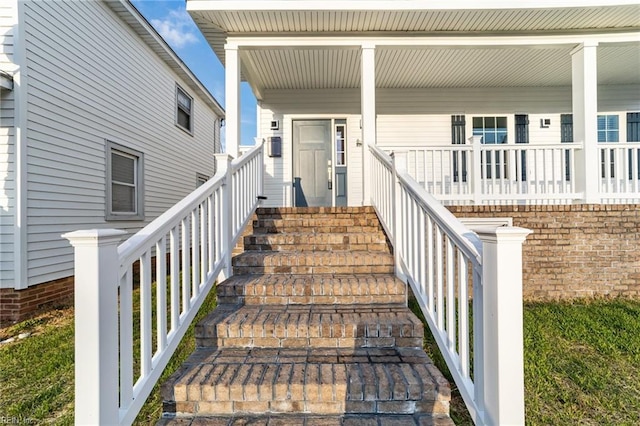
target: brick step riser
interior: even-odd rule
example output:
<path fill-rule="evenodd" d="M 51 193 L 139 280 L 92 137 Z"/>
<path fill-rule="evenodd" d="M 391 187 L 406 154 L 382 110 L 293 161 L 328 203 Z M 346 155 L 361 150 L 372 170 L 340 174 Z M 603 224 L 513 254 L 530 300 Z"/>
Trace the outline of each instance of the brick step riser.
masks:
<path fill-rule="evenodd" d="M 316 253 L 283 253 L 275 251 L 269 252 L 246 252 L 242 255 L 234 257 L 231 264 L 235 267 L 249 266 L 247 267 L 298 266 L 320 267 L 325 266 L 351 266 L 355 267 L 360 266 L 393 266 L 394 260 L 393 256 L 388 253 L 353 252 L 345 251 L 324 252 Z"/>
<path fill-rule="evenodd" d="M 380 337 L 360 338 L 338 337 L 324 338 L 320 337 L 316 338 L 293 338 L 271 337 L 257 337 L 253 338 L 249 337 L 207 338 L 200 338 L 196 337 L 196 343 L 198 347 L 232 348 L 305 348 L 309 347 L 321 349 L 342 348 L 391 348 L 395 347 L 412 348 L 418 348 L 422 347 L 423 341 L 423 336 L 418 337 Z"/>
<path fill-rule="evenodd" d="M 218 304 L 243 305 L 298 305 L 321 304 L 333 305 L 336 304 L 355 304 L 359 303 L 370 304 L 406 303 L 406 296 L 403 294 L 390 295 L 387 294 L 383 295 L 339 295 L 299 296 L 295 295 L 269 296 L 241 296 L 237 295 L 231 296 L 217 296 Z"/>
<path fill-rule="evenodd" d="M 350 225 L 334 226 L 328 226 L 324 224 L 318 225 L 298 226 L 294 225 L 258 226 L 254 226 L 253 231 L 254 235 L 283 234 L 299 233 L 316 234 L 342 234 L 351 233 L 374 234 L 381 238 L 383 238 L 382 228 L 378 226 L 355 226 Z"/>
<path fill-rule="evenodd" d="M 294 243 L 284 244 L 249 244 L 245 243 L 245 251 L 281 251 L 292 252 L 325 251 L 359 251 L 382 252 L 389 252 L 388 246 L 384 243 L 370 244 L 315 244 L 298 244 Z"/>
<path fill-rule="evenodd" d="M 196 330 L 196 337 L 199 347 L 278 348 L 355 348 L 359 347 L 368 348 L 386 348 L 393 347 L 418 348 L 422 347 L 424 332 L 422 324 L 406 321 L 392 323 L 378 322 L 372 323 L 342 324 L 333 322 L 330 324 L 317 322 L 309 324 L 308 316 L 295 317 L 295 323 L 288 324 L 284 321 L 275 319 L 267 325 L 262 324 L 262 317 L 250 320 L 251 324 L 241 325 L 236 322 L 241 319 L 233 319 L 228 323 L 219 323 L 214 325 L 198 326 Z"/>
<path fill-rule="evenodd" d="M 174 407 L 164 408 L 165 413 L 175 412 L 177 416 L 208 416 L 244 414 L 257 415 L 270 413 L 283 414 L 303 413 L 310 414 L 334 415 L 347 414 L 418 414 L 425 413 L 433 416 L 444 415 L 449 416 L 449 403 L 444 401 L 364 401 L 360 402 L 350 401 L 336 401 L 328 402 L 285 400 L 243 401 L 193 401 L 177 402 Z"/>
<path fill-rule="evenodd" d="M 348 274 L 352 273 L 373 274 L 390 274 L 394 273 L 394 269 L 393 265 L 369 265 L 361 266 L 347 265 L 345 266 L 337 265 L 331 266 L 233 266 L 234 274 L 258 275 L 271 274 Z"/>

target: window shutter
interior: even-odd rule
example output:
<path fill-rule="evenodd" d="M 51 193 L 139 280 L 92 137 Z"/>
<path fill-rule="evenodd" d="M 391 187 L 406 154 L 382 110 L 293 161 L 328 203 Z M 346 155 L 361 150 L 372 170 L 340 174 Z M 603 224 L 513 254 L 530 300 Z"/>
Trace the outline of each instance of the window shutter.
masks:
<path fill-rule="evenodd" d="M 515 137 L 515 143 L 529 143 L 529 131 L 528 127 L 529 123 L 528 114 L 516 114 L 515 117 L 515 128 L 516 132 Z"/>
<path fill-rule="evenodd" d="M 452 144 L 465 144 L 465 127 L 466 123 L 465 119 L 465 115 L 451 115 L 452 140 Z"/>
<path fill-rule="evenodd" d="M 627 142 L 640 142 L 640 112 L 635 112 L 631 113 L 627 113 Z"/>
<path fill-rule="evenodd" d="M 573 125 L 572 114 L 561 114 L 561 142 L 566 143 L 573 142 Z"/>

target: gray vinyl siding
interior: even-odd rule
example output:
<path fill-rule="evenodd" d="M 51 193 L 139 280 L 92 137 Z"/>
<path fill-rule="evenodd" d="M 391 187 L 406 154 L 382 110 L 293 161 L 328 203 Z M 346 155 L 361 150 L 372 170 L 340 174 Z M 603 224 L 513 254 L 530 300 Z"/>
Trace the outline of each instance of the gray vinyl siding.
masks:
<path fill-rule="evenodd" d="M 73 252 L 68 242 L 60 237 L 62 233 L 89 228 L 115 228 L 135 232 L 195 189 L 194 171 L 212 176 L 215 143 L 219 143 L 214 112 L 170 68 L 123 22 L 102 2 L 25 2 L 25 32 L 29 81 L 27 212 L 28 284 L 33 285 L 73 274 Z M 145 221 L 105 221 L 106 194 L 105 147 L 106 140 L 140 151 L 144 154 Z M 193 97 L 193 136 L 175 126 L 175 89 L 177 83 Z"/>
<path fill-rule="evenodd" d="M 376 94 L 377 124 L 377 144 L 383 148 L 447 145 L 451 143 L 451 114 L 478 115 L 509 115 L 509 126 L 514 127 L 513 114 L 528 114 L 530 122 L 530 141 L 540 143 L 560 143 L 560 113 L 570 113 L 572 108 L 571 87 L 507 87 L 503 88 L 387 89 L 377 89 Z M 360 89 L 331 90 L 265 90 L 259 111 L 259 134 L 264 138 L 271 136 L 283 136 L 283 158 L 266 158 L 265 194 L 268 198 L 264 205 L 273 206 L 291 206 L 292 155 L 291 122 L 297 118 L 347 118 L 348 205 L 358 205 L 362 203 L 362 148 L 356 145 L 362 137 L 360 126 Z M 640 87 L 628 85 L 598 87 L 599 111 L 640 111 Z M 552 125 L 548 128 L 541 128 L 539 124 L 541 118 L 551 118 Z M 271 120 L 280 120 L 280 130 L 272 131 L 269 126 Z M 472 133 L 469 127 L 466 134 L 470 137 Z M 471 126 L 471 120 L 467 120 L 467 127 Z"/>
<path fill-rule="evenodd" d="M 0 288 L 13 286 L 14 280 L 14 247 L 15 185 L 15 163 L 14 159 L 15 149 L 15 112 L 14 91 L 0 90 L 0 272 Z M 0 3 L 0 70 L 12 74 L 15 69 L 14 58 L 14 41 L 15 23 L 17 19 L 17 0 L 6 0 Z"/>

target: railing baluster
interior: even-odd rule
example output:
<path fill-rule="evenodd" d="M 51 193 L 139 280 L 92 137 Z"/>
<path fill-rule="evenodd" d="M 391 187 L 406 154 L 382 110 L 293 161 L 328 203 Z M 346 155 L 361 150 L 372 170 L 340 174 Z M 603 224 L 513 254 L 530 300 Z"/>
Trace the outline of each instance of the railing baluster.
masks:
<path fill-rule="evenodd" d="M 165 350 L 167 343 L 167 308 L 166 265 L 167 260 L 166 257 L 166 236 L 163 236 L 156 245 L 156 300 L 157 304 L 156 311 L 156 317 L 157 323 L 156 327 L 157 335 L 157 352 L 161 352 Z"/>
<path fill-rule="evenodd" d="M 150 373 L 152 366 L 151 359 L 152 361 L 152 312 L 151 277 L 151 260 L 150 252 L 146 251 L 140 259 L 140 351 L 141 378 L 145 377 Z"/>
<path fill-rule="evenodd" d="M 180 270 L 179 266 L 180 256 L 179 231 L 177 226 L 171 229 L 170 234 L 170 283 L 171 305 L 171 331 L 174 332 L 178 329 L 179 325 L 180 311 Z"/>
<path fill-rule="evenodd" d="M 182 313 L 185 313 L 189 311 L 191 298 L 190 291 L 190 284 L 191 280 L 190 275 L 191 270 L 190 251 L 190 224 L 189 215 L 182 220 L 182 269 L 181 267 L 182 275 Z"/>
<path fill-rule="evenodd" d="M 468 290 L 468 278 L 467 262 L 462 252 L 458 250 L 458 271 L 459 283 L 458 300 L 459 304 L 458 311 L 458 326 L 459 324 L 458 339 L 459 343 L 458 348 L 458 352 L 460 356 L 460 364 L 461 372 L 464 377 L 469 377 L 469 335 Z"/>
<path fill-rule="evenodd" d="M 207 200 L 201 204 L 200 209 L 200 281 L 201 285 L 205 284 L 207 279 L 208 265 L 208 247 L 210 246 L 210 242 L 208 240 L 208 197 Z"/>
<path fill-rule="evenodd" d="M 192 298 L 197 297 L 199 293 L 200 277 L 200 246 L 200 216 L 198 212 L 199 208 L 197 208 L 191 212 L 191 235 L 192 243 L 191 241 L 192 259 L 192 285 L 191 294 Z"/>
<path fill-rule="evenodd" d="M 427 229 L 427 281 L 428 307 L 430 312 L 433 317 L 434 314 L 434 271 L 435 273 L 434 267 L 433 244 L 434 244 L 433 231 L 433 225 L 431 217 L 427 214 L 427 221 L 426 219 Z"/>
<path fill-rule="evenodd" d="M 119 339 L 120 349 L 120 405 L 127 408 L 131 403 L 133 399 L 133 295 L 132 267 L 129 265 L 126 270 L 125 274 L 121 277 L 119 289 L 120 303 Z"/>
<path fill-rule="evenodd" d="M 455 275 L 454 270 L 455 264 L 453 254 L 454 249 L 453 244 L 449 238 L 447 238 L 447 293 L 450 294 L 449 289 L 455 288 Z M 444 291 L 438 285 L 438 291 L 441 292 Z M 449 299 L 449 296 L 446 297 Z"/>
<path fill-rule="evenodd" d="M 441 229 L 436 225 L 436 232 L 435 236 L 436 252 L 435 260 L 436 264 L 437 290 L 437 324 L 439 329 L 444 329 L 444 294 L 443 260 L 443 237 Z"/>

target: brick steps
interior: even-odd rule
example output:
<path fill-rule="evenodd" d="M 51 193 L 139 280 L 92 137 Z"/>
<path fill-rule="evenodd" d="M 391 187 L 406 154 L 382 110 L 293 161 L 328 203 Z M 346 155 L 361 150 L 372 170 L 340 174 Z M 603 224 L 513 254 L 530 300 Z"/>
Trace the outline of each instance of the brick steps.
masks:
<path fill-rule="evenodd" d="M 392 347 L 422 347 L 424 332 L 422 323 L 404 306 L 399 304 L 369 305 L 246 305 L 239 308 L 223 306 L 210 314 L 196 326 L 196 344 L 202 347 L 245 347 L 300 348 L 313 347 L 317 348 Z"/>
<path fill-rule="evenodd" d="M 224 349 L 202 348 L 195 351 L 183 368 L 173 375 L 163 390 L 164 400 L 175 401 L 164 411 L 173 410 L 176 415 L 184 413 L 203 415 L 246 413 L 316 413 L 329 414 L 372 413 L 401 414 L 428 413 L 434 415 L 448 415 L 450 394 L 449 385 L 422 350 L 409 348 L 371 349 Z"/>
<path fill-rule="evenodd" d="M 402 425 L 453 424 L 449 417 L 450 386 L 422 349 L 424 333 L 423 325 L 407 307 L 406 284 L 394 277 L 394 258 L 373 208 L 344 208 L 305 208 L 258 209 L 251 231 L 242 240 L 244 252 L 232 258 L 234 277 L 218 285 L 218 307 L 196 326 L 196 341 L 198 348 L 162 388 L 165 414 L 178 417 L 163 424 L 233 424 L 254 421 L 258 424 L 329 424 L 397 424 Z"/>
<path fill-rule="evenodd" d="M 391 274 L 394 270 L 394 259 L 392 254 L 385 252 L 345 251 L 301 252 L 284 252 L 272 251 L 246 252 L 233 258 L 233 266 L 234 274 L 343 274 L 356 273 Z"/>
<path fill-rule="evenodd" d="M 382 274 L 324 274 L 314 275 L 304 274 L 300 275 L 277 274 L 273 275 L 236 275 L 217 286 L 218 304 L 272 305 L 277 304 L 348 304 L 361 303 L 368 304 L 391 303 L 406 303 L 406 285 L 392 275 Z"/>

